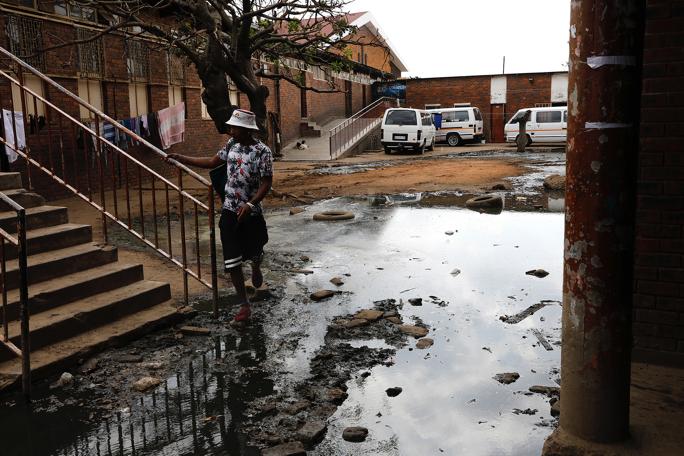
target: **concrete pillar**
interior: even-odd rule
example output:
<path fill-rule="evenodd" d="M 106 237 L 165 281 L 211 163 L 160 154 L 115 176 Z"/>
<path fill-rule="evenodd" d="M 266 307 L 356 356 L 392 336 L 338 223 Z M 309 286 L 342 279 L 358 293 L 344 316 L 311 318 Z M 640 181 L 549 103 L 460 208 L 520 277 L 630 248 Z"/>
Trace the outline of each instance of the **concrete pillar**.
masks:
<path fill-rule="evenodd" d="M 628 438 L 631 341 L 632 278 L 637 164 L 643 45 L 644 0 L 576 0 L 571 2 L 569 86 L 564 283 L 563 287 L 562 376 L 560 431 L 589 442 L 617 442 Z"/>

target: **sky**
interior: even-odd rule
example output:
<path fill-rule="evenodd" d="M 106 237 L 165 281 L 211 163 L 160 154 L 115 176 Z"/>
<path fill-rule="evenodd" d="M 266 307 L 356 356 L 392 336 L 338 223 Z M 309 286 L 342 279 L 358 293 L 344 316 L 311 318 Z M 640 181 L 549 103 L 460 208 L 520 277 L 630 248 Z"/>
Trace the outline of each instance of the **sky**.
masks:
<path fill-rule="evenodd" d="M 353 0 L 348 7 L 351 12 L 368 11 L 373 14 L 381 30 L 409 71 L 402 76 L 426 77 L 501 74 L 505 55 L 505 73 L 567 71 L 570 10 L 570 0 Z"/>

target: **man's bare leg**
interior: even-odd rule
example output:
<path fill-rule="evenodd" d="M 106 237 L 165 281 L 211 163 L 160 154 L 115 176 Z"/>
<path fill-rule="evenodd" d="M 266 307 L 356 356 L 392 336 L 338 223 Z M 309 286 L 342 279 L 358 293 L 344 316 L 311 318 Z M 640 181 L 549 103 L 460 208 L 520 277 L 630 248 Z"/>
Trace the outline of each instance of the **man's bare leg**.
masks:
<path fill-rule="evenodd" d="M 242 303 L 238 315 L 245 315 L 249 316 L 251 312 L 249 300 L 247 296 L 244 276 L 241 265 L 240 265 L 230 269 L 229 270 L 230 277 L 236 292 Z"/>

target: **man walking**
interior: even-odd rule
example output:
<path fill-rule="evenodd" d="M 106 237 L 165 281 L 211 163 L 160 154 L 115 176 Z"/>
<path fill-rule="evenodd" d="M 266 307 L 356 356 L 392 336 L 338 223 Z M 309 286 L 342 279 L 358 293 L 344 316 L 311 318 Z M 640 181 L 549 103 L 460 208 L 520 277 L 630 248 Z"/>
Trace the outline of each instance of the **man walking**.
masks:
<path fill-rule="evenodd" d="M 250 318 L 251 310 L 245 287 L 242 263 L 249 260 L 252 264 L 252 283 L 256 289 L 263 284 L 263 277 L 260 267 L 263 256 L 263 247 L 268 241 L 267 230 L 260 203 L 271 188 L 273 171 L 271 150 L 262 142 L 253 138 L 252 133 L 258 131 L 254 113 L 236 108 L 228 122 L 230 139 L 213 157 L 192 157 L 176 154 L 169 154 L 166 159 L 172 159 L 187 165 L 212 169 L 225 163 L 227 170 L 227 180 L 225 186 L 225 197 L 219 224 L 224 257 L 224 269 L 229 273 L 236 292 L 242 303 L 238 313 L 233 317 L 233 322 L 244 322 Z"/>

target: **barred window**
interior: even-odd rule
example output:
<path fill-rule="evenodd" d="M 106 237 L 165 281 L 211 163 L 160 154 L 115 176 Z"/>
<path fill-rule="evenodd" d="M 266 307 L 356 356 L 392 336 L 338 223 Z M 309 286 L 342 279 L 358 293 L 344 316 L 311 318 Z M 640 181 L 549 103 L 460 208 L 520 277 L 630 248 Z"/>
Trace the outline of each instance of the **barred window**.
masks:
<path fill-rule="evenodd" d="M 179 85 L 181 86 L 186 84 L 185 63 L 183 59 L 179 56 L 169 53 L 167 56 L 167 71 L 169 84 L 174 85 Z"/>
<path fill-rule="evenodd" d="M 149 65 L 149 49 L 145 42 L 134 40 L 127 40 L 126 45 L 127 63 L 129 78 L 133 81 L 148 81 L 150 72 Z"/>
<path fill-rule="evenodd" d="M 59 15 L 67 16 L 92 22 L 97 22 L 97 13 L 95 8 L 81 5 L 62 0 L 54 0 L 54 12 Z"/>
<path fill-rule="evenodd" d="M 6 34 L 8 38 L 10 52 L 22 59 L 40 71 L 45 71 L 45 63 L 44 56 L 41 51 L 43 46 L 42 39 L 42 31 L 41 22 L 30 18 L 14 16 L 8 16 L 6 24 Z"/>
<path fill-rule="evenodd" d="M 79 67 L 80 75 L 86 78 L 102 78 L 104 74 L 104 63 L 103 42 L 102 37 L 95 38 L 96 32 L 80 28 L 76 28 L 78 41 L 89 40 L 78 44 Z"/>

